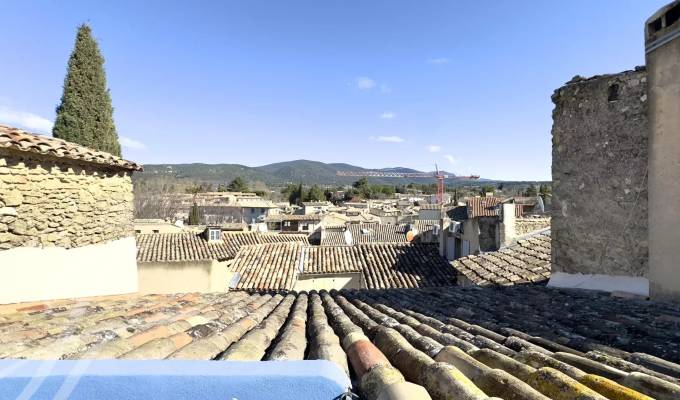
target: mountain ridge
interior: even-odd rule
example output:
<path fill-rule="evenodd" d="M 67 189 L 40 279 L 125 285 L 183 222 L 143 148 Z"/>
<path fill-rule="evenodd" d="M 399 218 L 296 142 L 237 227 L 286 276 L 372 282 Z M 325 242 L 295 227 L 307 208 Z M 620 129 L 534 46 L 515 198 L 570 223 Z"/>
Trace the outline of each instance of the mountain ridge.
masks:
<path fill-rule="evenodd" d="M 345 163 L 326 163 L 318 161 L 301 159 L 274 163 L 253 167 L 246 166 L 241 164 L 208 164 L 204 163 L 158 164 L 150 164 L 144 165 L 144 172 L 134 174 L 136 180 L 152 179 L 159 176 L 172 177 L 216 184 L 227 183 L 235 178 L 240 177 L 248 181 L 261 181 L 269 185 L 283 185 L 293 183 L 328 185 L 348 185 L 360 178 L 356 177 L 337 176 L 338 171 L 364 172 L 371 171 L 420 173 L 432 171 L 420 171 L 406 167 L 367 168 Z M 434 179 L 426 178 L 395 178 L 369 177 L 370 183 L 383 184 L 434 183 Z M 450 176 L 456 175 L 445 171 L 439 171 Z"/>

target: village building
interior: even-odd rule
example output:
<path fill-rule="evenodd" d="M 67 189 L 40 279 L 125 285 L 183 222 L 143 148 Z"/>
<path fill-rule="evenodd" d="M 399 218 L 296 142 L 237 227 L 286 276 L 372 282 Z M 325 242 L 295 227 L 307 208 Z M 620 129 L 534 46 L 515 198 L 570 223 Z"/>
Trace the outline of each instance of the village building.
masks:
<path fill-rule="evenodd" d="M 442 219 L 440 242 L 440 250 L 443 256 L 450 260 L 486 252 L 495 251 L 514 242 L 516 235 L 516 208 L 511 199 L 502 199 L 498 197 L 472 197 L 467 200 L 463 206 L 447 207 L 445 211 L 446 218 Z"/>
<path fill-rule="evenodd" d="M 175 233 L 183 231 L 183 225 L 175 224 L 169 222 L 162 219 L 134 219 L 134 230 L 135 234 L 165 233 Z"/>
<path fill-rule="evenodd" d="M 440 204 L 423 204 L 418 207 L 418 219 L 425 220 L 438 220 L 442 218 L 443 214 L 443 206 Z"/>
<path fill-rule="evenodd" d="M 303 233 L 310 234 L 315 231 L 320 227 L 324 216 L 317 214 L 279 214 L 266 217 L 265 220 L 268 231 L 277 232 L 284 232 Z"/>
<path fill-rule="evenodd" d="M 230 269 L 231 262 L 241 247 L 255 244 L 297 242 L 308 245 L 307 235 L 303 235 L 250 232 L 227 232 L 218 227 L 208 227 L 198 234 L 193 232 L 144 234 L 137 235 L 137 269 L 140 293 L 216 292 L 228 291 L 233 275 Z"/>
<path fill-rule="evenodd" d="M 219 201 L 205 202 L 198 206 L 199 213 L 202 217 L 202 222 L 207 225 L 220 225 L 226 223 L 233 223 L 254 224 L 264 221 L 266 217 L 275 214 L 278 209 L 277 205 L 270 201 L 258 198 L 253 198 L 237 199 L 233 201 L 227 199 L 226 201 Z"/>
<path fill-rule="evenodd" d="M 319 214 L 326 213 L 330 210 L 328 209 L 333 207 L 333 203 L 326 201 L 320 202 L 302 202 L 302 211 L 304 215 L 313 214 Z"/>
<path fill-rule="evenodd" d="M 455 274 L 447 261 L 439 256 L 437 245 L 427 244 L 389 243 L 361 244 L 352 246 L 311 246 L 298 242 L 272 243 L 241 247 L 229 268 L 235 275 L 232 280 L 232 288 L 237 289 L 272 290 L 318 290 L 322 289 L 406 288 L 436 286 L 450 286 L 455 284 Z"/>
<path fill-rule="evenodd" d="M 137 287 L 133 222 L 133 198 L 131 176 L 133 172 L 141 170 L 141 166 L 104 152 L 97 151 L 59 139 L 37 135 L 0 124 L 0 276 L 0 303 L 137 292 Z"/>
<path fill-rule="evenodd" d="M 398 225 L 404 219 L 403 212 L 400 210 L 389 207 L 381 208 L 374 208 L 369 208 L 369 213 L 374 216 L 378 218 L 379 223 L 384 224 Z"/>
<path fill-rule="evenodd" d="M 497 251 L 489 252 L 478 255 L 471 255 L 455 259 L 451 264 L 457 273 L 457 284 L 464 286 L 472 285 L 485 286 L 507 286 L 525 284 L 547 283 L 551 270 L 551 256 L 550 233 L 549 228 L 530 234 L 524 237 L 518 238 L 517 243 L 504 247 Z"/>

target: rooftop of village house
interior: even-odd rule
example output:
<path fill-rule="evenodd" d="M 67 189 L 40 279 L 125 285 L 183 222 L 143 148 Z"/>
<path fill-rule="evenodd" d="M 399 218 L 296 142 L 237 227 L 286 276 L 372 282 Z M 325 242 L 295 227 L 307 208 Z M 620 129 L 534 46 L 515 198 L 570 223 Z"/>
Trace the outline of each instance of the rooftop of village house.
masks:
<path fill-rule="evenodd" d="M 443 288 L 371 290 L 311 293 L 234 291 L 226 293 L 160 295 L 127 295 L 0 306 L 0 358 L 63 359 L 103 359 L 292 360 L 326 359 L 336 363 L 352 378 L 354 388 L 371 400 L 388 382 L 409 381 L 422 386 L 434 397 L 455 390 L 505 398 L 622 398 L 649 398 L 669 399 L 680 389 L 680 339 L 680 308 L 675 304 L 617 298 L 603 292 L 555 289 L 536 286 L 519 286 L 499 289 Z M 369 351 L 370 357 L 356 357 L 356 351 Z"/>

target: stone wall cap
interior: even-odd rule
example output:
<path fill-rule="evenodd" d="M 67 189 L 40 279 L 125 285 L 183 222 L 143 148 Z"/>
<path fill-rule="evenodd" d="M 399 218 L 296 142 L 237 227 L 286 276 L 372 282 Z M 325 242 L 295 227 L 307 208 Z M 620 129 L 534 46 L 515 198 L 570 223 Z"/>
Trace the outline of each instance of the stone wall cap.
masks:
<path fill-rule="evenodd" d="M 30 133 L 20 129 L 0 124 L 0 148 L 7 148 L 27 152 L 80 161 L 123 169 L 133 171 L 143 171 L 142 166 L 136 163 L 122 159 L 109 153 L 91 149 L 87 147 L 56 138 Z"/>

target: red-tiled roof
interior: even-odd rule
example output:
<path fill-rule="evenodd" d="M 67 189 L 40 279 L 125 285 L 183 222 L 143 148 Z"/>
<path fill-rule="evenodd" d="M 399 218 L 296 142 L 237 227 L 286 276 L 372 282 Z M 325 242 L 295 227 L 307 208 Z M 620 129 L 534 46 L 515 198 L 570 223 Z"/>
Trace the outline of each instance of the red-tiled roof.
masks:
<path fill-rule="evenodd" d="M 138 171 L 142 171 L 142 166 L 105 152 L 95 150 L 73 143 L 60 139 L 34 134 L 15 128 L 4 125 L 0 125 L 0 148 L 5 148 L 62 158 L 109 166 L 129 170 Z"/>
<path fill-rule="evenodd" d="M 501 202 L 501 199 L 496 197 L 474 197 L 467 200 L 468 214 L 469 218 L 472 218 L 486 216 L 498 216 Z"/>

